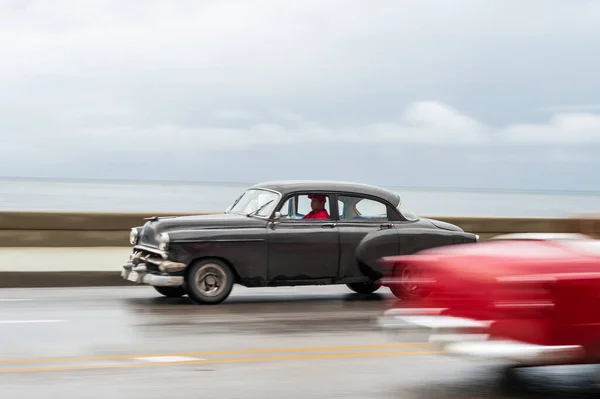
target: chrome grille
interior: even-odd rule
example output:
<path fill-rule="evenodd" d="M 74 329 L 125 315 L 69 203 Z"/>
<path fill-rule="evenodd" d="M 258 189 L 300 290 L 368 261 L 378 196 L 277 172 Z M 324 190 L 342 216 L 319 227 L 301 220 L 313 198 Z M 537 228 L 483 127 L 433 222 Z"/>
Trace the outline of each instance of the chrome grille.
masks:
<path fill-rule="evenodd" d="M 158 243 L 156 239 L 156 233 L 154 228 L 152 228 L 149 224 L 145 226 L 144 226 L 141 232 L 139 241 L 138 243 L 142 245 L 152 246 L 153 247 L 157 247 Z"/>

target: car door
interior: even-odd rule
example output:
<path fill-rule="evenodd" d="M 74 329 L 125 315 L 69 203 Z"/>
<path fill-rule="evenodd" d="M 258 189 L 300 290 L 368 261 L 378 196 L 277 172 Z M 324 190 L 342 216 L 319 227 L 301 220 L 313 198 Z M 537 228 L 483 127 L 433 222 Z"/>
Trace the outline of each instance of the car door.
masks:
<path fill-rule="evenodd" d="M 314 219 L 307 220 L 302 218 L 311 210 L 310 205 L 309 193 L 298 193 L 287 198 L 278 210 L 281 216 L 268 226 L 267 233 L 268 268 L 269 281 L 276 282 L 292 281 L 297 283 L 336 278 L 338 272 L 340 243 L 339 230 L 331 215 L 329 204 L 332 196 L 326 195 L 325 208 L 329 214 L 329 219 L 324 220 Z"/>
<path fill-rule="evenodd" d="M 376 199 L 355 194 L 339 194 L 337 198 L 339 217 L 338 226 L 340 233 L 340 262 L 339 277 L 344 278 L 362 277 L 357 260 L 358 253 L 371 262 L 383 256 L 396 255 L 398 251 L 398 234 L 390 215 L 392 211 L 388 205 Z M 368 236 L 369 245 L 361 245 Z"/>

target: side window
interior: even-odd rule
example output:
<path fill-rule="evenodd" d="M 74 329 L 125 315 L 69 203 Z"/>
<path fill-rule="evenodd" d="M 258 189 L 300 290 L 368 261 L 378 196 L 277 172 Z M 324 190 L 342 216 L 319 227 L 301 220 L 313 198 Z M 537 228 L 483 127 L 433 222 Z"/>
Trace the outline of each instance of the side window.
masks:
<path fill-rule="evenodd" d="M 330 205 L 330 199 L 329 195 L 319 194 L 314 195 L 310 194 L 297 195 L 298 201 L 298 213 L 300 217 L 304 217 L 310 213 L 313 209 L 311 204 L 314 202 L 317 210 L 323 209 L 327 212 L 322 215 L 326 215 L 326 219 L 329 219 L 331 214 Z"/>
<path fill-rule="evenodd" d="M 309 218 L 322 219 L 331 219 L 330 202 L 330 196 L 321 194 L 312 195 L 310 194 L 301 194 L 289 198 L 284 203 L 279 211 L 281 214 L 282 219 L 304 219 L 313 209 L 312 207 L 314 202 L 314 204 L 316 211 L 323 211 L 317 213 L 313 212 Z"/>
<path fill-rule="evenodd" d="M 338 210 L 340 218 L 341 219 L 343 219 L 345 216 L 345 204 L 342 200 L 338 200 Z"/>
<path fill-rule="evenodd" d="M 281 214 L 281 218 L 288 218 L 293 215 L 293 197 L 291 197 L 284 202 L 279 210 L 280 214 Z"/>
<path fill-rule="evenodd" d="M 340 212 L 340 220 L 357 221 L 374 221 L 379 222 L 388 220 L 388 211 L 387 207 L 384 203 L 377 201 L 371 199 L 351 196 L 340 196 L 339 200 L 344 203 L 345 213 Z"/>
<path fill-rule="evenodd" d="M 297 213 L 303 216 L 307 214 L 312 210 L 311 207 L 311 201 L 308 197 L 308 195 L 299 195 L 298 197 L 297 195 L 298 201 L 298 206 Z"/>

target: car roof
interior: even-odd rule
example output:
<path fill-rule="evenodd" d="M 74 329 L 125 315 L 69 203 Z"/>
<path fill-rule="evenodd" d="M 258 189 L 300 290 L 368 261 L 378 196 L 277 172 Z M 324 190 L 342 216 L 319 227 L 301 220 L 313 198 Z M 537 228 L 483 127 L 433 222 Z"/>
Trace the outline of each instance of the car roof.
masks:
<path fill-rule="evenodd" d="M 392 191 L 377 186 L 351 182 L 328 180 L 280 180 L 278 181 L 268 181 L 255 184 L 252 188 L 262 188 L 274 190 L 280 192 L 284 196 L 290 192 L 308 190 L 336 192 L 343 192 L 352 193 L 360 195 L 371 195 L 382 199 L 392 204 L 393 206 L 397 206 L 400 201 L 400 196 Z"/>

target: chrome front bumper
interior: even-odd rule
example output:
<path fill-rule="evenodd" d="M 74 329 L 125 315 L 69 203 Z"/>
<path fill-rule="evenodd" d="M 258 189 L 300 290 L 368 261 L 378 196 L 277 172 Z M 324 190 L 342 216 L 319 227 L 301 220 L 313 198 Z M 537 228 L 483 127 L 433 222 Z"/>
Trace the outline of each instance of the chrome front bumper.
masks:
<path fill-rule="evenodd" d="M 122 268 L 121 277 L 126 280 L 138 284 L 145 284 L 155 286 L 181 286 L 184 282 L 184 277 L 149 272 L 145 262 L 148 262 L 157 265 L 161 273 L 173 272 L 177 272 L 185 269 L 187 265 L 162 259 L 156 259 L 149 256 L 142 257 L 140 252 L 137 252 L 131 255 L 129 260 Z"/>
<path fill-rule="evenodd" d="M 577 345 L 567 346 L 546 346 L 508 340 L 497 339 L 489 335 L 487 331 L 493 322 L 441 315 L 444 309 L 403 309 L 390 309 L 377 319 L 377 325 L 383 330 L 393 333 L 397 339 L 408 340 L 415 337 L 418 341 L 441 344 L 444 354 L 491 360 L 501 360 L 524 366 L 534 366 L 576 363 L 585 356 L 583 348 Z"/>
<path fill-rule="evenodd" d="M 137 284 L 144 284 L 154 286 L 181 286 L 184 282 L 183 276 L 173 276 L 153 274 L 148 272 L 146 267 L 143 263 L 136 266 L 130 263 L 122 266 L 121 276 L 123 279 Z"/>

